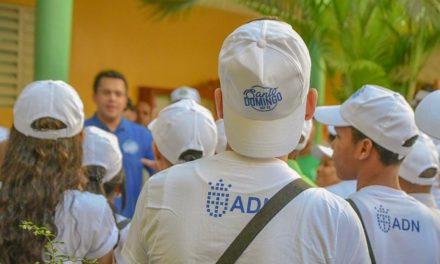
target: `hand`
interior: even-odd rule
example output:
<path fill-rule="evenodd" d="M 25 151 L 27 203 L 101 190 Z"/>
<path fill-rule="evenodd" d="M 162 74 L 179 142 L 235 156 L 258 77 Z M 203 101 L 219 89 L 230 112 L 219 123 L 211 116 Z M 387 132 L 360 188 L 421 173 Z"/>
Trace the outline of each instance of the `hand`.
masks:
<path fill-rule="evenodd" d="M 156 160 L 152 160 L 144 158 L 142 159 L 141 160 L 141 161 L 143 165 L 148 167 L 156 171 L 160 171 L 159 170 L 158 162 Z"/>

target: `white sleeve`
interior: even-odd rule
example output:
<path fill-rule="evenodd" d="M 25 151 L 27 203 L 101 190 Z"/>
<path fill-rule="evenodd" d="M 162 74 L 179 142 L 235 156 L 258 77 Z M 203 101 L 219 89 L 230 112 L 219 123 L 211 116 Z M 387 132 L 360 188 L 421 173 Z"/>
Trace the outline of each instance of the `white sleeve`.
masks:
<path fill-rule="evenodd" d="M 368 249 L 364 232 L 362 225 L 357 215 L 351 207 L 346 201 L 345 203 L 345 208 L 343 208 L 342 212 L 339 218 L 336 235 L 337 239 L 333 263 L 355 263 L 359 264 L 366 263 L 371 263 L 370 258 L 368 253 Z"/>
<path fill-rule="evenodd" d="M 97 221 L 97 225 L 92 229 L 93 235 L 93 242 L 91 247 L 86 256 L 87 258 L 92 259 L 100 258 L 112 250 L 116 244 L 118 239 L 118 229 L 117 229 L 112 210 L 106 201 L 100 216 L 95 216 Z"/>
<path fill-rule="evenodd" d="M 146 220 L 144 216 L 146 212 L 146 205 L 145 205 L 147 197 L 148 182 L 146 182 L 142 190 L 138 200 L 133 218 L 130 223 L 130 227 L 127 238 L 124 244 L 122 251 L 122 256 L 128 263 L 139 264 L 143 263 L 147 263 L 147 246 L 143 237 L 143 231 Z"/>

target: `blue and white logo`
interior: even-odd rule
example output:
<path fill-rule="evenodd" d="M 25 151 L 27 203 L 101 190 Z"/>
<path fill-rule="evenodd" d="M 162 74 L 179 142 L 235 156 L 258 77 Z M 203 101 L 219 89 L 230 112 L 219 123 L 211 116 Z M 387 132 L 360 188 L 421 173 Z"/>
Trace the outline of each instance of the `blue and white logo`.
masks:
<path fill-rule="evenodd" d="M 389 214 L 389 209 L 385 209 L 381 204 L 378 209 L 376 206 L 375 208 L 377 212 L 377 215 L 376 215 L 379 228 L 384 232 L 387 233 L 391 228 L 391 218 Z"/>
<path fill-rule="evenodd" d="M 255 85 L 248 89 L 243 92 L 244 98 L 244 102 L 245 106 L 249 106 L 258 111 L 265 112 L 274 110 L 278 104 L 279 101 L 280 103 L 283 99 L 282 94 L 278 92 L 278 88 L 266 87 L 258 85 Z"/>
<path fill-rule="evenodd" d="M 380 230 L 387 234 L 391 230 L 397 231 L 416 232 L 420 232 L 420 224 L 419 220 L 412 219 L 408 219 L 403 217 L 392 217 L 390 214 L 389 209 L 385 209 L 381 204 L 379 207 L 380 208 L 374 207 L 377 212 L 377 222 Z"/>
<path fill-rule="evenodd" d="M 215 183 L 209 182 L 210 187 L 210 191 L 208 191 L 206 203 L 206 210 L 210 216 L 217 217 L 221 217 L 226 213 L 228 209 L 229 199 L 230 193 L 229 195 L 229 190 L 232 186 L 231 184 L 227 184 L 221 179 Z"/>
<path fill-rule="evenodd" d="M 122 149 L 124 153 L 131 154 L 136 154 L 139 150 L 139 146 L 137 142 L 133 140 L 129 139 L 122 144 Z"/>

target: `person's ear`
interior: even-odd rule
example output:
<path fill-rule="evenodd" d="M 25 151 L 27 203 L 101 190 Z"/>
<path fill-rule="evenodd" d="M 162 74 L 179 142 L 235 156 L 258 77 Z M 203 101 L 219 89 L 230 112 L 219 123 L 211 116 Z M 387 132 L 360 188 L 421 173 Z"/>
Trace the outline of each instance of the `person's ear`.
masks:
<path fill-rule="evenodd" d="M 222 92 L 220 88 L 216 88 L 215 91 L 214 95 L 215 97 L 216 110 L 217 114 L 217 118 L 222 119 L 223 117 L 223 107 L 222 96 Z"/>
<path fill-rule="evenodd" d="M 309 120 L 312 118 L 313 118 L 317 103 L 318 98 L 318 94 L 316 89 L 314 88 L 310 88 L 308 92 L 306 106 L 305 120 Z"/>
<path fill-rule="evenodd" d="M 367 138 L 365 138 L 356 144 L 356 149 L 355 158 L 357 158 L 359 160 L 365 160 L 369 158 L 372 152 L 374 145 L 373 147 L 373 142 L 369 139 Z"/>

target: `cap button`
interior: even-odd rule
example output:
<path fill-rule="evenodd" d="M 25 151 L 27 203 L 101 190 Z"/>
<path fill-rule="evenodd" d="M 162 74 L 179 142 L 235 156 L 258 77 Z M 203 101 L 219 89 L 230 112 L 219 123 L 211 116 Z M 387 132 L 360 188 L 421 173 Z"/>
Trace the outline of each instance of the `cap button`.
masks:
<path fill-rule="evenodd" d="M 257 46 L 261 48 L 265 48 L 267 44 L 267 42 L 263 39 L 259 39 L 257 42 Z"/>

